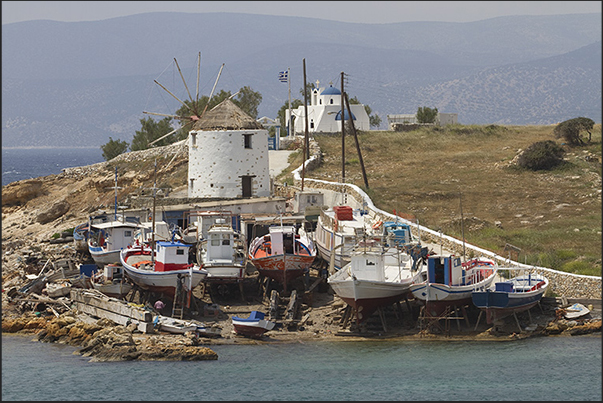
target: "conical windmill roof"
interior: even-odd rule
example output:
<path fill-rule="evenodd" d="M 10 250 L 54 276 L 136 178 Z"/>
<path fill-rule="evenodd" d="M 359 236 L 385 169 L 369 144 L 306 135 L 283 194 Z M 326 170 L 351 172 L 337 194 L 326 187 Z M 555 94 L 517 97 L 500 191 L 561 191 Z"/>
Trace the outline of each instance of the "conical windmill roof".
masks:
<path fill-rule="evenodd" d="M 199 120 L 193 125 L 192 130 L 212 131 L 215 130 L 238 130 L 259 129 L 263 129 L 263 126 L 241 109 L 228 98 L 209 111 Z"/>

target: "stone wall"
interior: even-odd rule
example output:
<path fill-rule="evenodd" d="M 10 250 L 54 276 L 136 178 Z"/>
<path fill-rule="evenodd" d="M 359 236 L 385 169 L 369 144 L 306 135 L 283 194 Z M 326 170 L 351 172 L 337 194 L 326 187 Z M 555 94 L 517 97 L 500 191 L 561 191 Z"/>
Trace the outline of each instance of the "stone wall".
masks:
<path fill-rule="evenodd" d="M 547 295 L 565 296 L 567 298 L 602 299 L 602 277 L 581 275 L 558 271 L 547 268 L 527 265 L 517 262 L 470 244 L 464 243 L 459 240 L 419 225 L 403 218 L 399 218 L 420 231 L 422 242 L 442 245 L 442 248 L 450 251 L 458 255 L 463 255 L 463 248 L 468 257 L 486 256 L 494 260 L 502 267 L 524 268 L 529 271 L 541 274 L 548 278 L 549 284 Z M 358 187 L 354 185 L 304 178 L 304 188 L 310 188 L 314 190 L 325 190 L 333 192 L 347 193 L 347 204 L 356 209 L 363 208 L 368 210 L 369 215 L 373 215 L 384 221 L 393 220 L 397 217 L 375 207 L 369 197 Z M 306 161 L 306 171 L 320 162 L 320 153 L 315 141 L 311 141 L 310 146 L 310 160 Z M 301 184 L 301 166 L 293 172 L 297 187 Z"/>

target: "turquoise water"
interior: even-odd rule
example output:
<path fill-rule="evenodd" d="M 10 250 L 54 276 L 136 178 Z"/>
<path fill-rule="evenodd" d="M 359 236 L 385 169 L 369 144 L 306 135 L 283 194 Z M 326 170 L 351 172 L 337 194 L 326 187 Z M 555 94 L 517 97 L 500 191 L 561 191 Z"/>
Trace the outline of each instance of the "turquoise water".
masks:
<path fill-rule="evenodd" d="M 2 400 L 216 400 L 220 401 L 267 400 L 391 400 L 483 400 L 522 400 L 526 401 L 601 400 L 602 394 L 601 336 L 593 336 L 536 338 L 509 342 L 436 342 L 432 341 L 394 342 L 324 342 L 260 345 L 232 345 L 210 346 L 219 356 L 218 361 L 186 362 L 137 362 L 95 363 L 74 353 L 75 347 L 33 342 L 30 337 L 7 335 L 2 337 Z"/>

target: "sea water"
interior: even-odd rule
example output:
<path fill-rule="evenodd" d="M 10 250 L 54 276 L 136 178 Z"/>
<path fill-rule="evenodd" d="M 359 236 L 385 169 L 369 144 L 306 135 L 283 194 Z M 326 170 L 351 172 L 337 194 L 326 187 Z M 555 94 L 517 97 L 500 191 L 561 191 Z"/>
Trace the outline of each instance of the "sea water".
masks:
<path fill-rule="evenodd" d="M 89 148 L 2 148 L 2 186 L 20 180 L 40 177 L 55 174 L 59 174 L 65 168 L 85 166 L 105 161 L 103 160 L 101 147 L 93 147 Z"/>
<path fill-rule="evenodd" d="M 467 341 L 325 341 L 287 344 L 275 343 L 252 345 L 218 345 L 209 347 L 220 356 L 216 361 L 181 362 L 165 361 L 95 362 L 74 353 L 78 348 L 63 345 L 34 342 L 32 336 L 2 335 L 2 400 L 151 400 L 155 401 L 200 400 L 228 401 L 261 400 L 301 401 L 324 400 L 390 401 L 415 400 L 492 401 L 496 400 L 525 401 L 602 400 L 602 353 L 601 334 L 571 337 L 547 337 L 508 341 L 483 342 Z"/>

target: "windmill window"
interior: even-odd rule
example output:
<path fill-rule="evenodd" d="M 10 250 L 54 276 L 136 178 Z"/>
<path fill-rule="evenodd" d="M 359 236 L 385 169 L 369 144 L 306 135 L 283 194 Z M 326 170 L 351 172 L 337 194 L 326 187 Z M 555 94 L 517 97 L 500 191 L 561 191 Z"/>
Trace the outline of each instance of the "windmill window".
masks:
<path fill-rule="evenodd" d="M 247 149 L 251 149 L 252 147 L 252 138 L 253 134 L 244 134 L 244 148 Z"/>
<path fill-rule="evenodd" d="M 333 99 L 330 99 L 329 103 L 330 101 L 330 104 L 333 104 Z"/>
<path fill-rule="evenodd" d="M 313 118 L 310 122 L 310 128 L 313 129 L 314 127 L 314 123 Z"/>
<path fill-rule="evenodd" d="M 197 146 L 197 137 L 196 133 L 192 133 L 191 136 L 192 147 L 196 148 Z"/>

